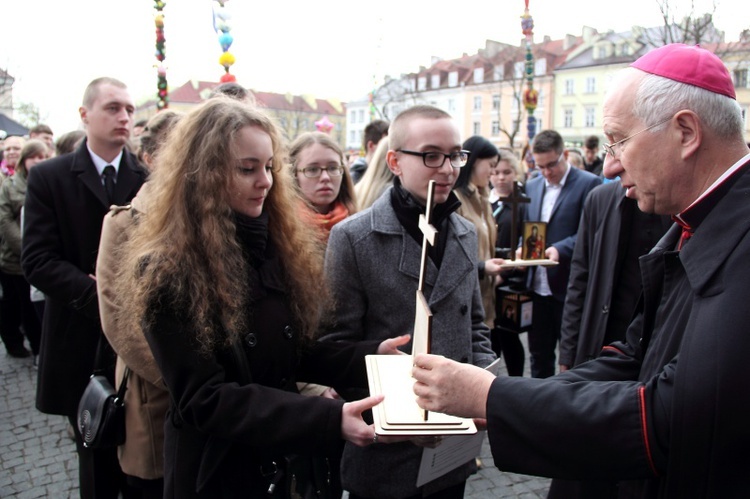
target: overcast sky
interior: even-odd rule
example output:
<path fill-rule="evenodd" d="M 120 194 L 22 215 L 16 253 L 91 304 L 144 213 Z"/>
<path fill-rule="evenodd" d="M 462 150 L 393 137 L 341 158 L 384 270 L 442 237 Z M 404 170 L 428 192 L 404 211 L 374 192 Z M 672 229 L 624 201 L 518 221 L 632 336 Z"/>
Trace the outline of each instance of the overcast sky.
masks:
<path fill-rule="evenodd" d="M 224 9 L 231 14 L 232 53 L 237 57 L 232 70 L 241 84 L 254 90 L 313 95 L 321 98 L 360 99 L 388 74 L 395 76 L 430 64 L 431 57 L 452 58 L 483 48 L 487 38 L 517 44 L 522 37 L 519 19 L 524 9 L 524 0 L 468 0 L 440 2 L 417 0 L 388 0 L 370 1 L 320 0 L 316 2 L 293 0 L 226 0 Z M 125 81 L 137 103 L 153 96 L 156 91 L 154 4 L 153 0 L 8 0 L 3 4 L 0 34 L 0 65 L 15 77 L 14 103 L 31 102 L 39 107 L 43 118 L 58 135 L 78 127 L 78 110 L 85 85 L 98 76 L 113 76 Z M 191 79 L 217 81 L 224 71 L 217 61 L 222 52 L 212 22 L 212 9 L 219 6 L 215 0 L 166 0 L 165 19 L 167 79 L 173 88 Z M 633 25 L 652 26 L 661 24 L 658 0 L 629 0 L 625 2 L 593 2 L 589 0 L 530 0 L 530 12 L 535 21 L 535 41 L 546 35 L 559 39 L 567 33 L 579 35 L 584 24 L 602 30 L 626 31 Z M 740 30 L 750 27 L 750 9 L 745 0 L 719 0 L 714 23 L 727 33 L 727 40 L 737 40 Z M 712 10 L 712 0 L 694 0 L 697 14 Z M 691 0 L 670 0 L 679 14 L 686 13 Z"/>

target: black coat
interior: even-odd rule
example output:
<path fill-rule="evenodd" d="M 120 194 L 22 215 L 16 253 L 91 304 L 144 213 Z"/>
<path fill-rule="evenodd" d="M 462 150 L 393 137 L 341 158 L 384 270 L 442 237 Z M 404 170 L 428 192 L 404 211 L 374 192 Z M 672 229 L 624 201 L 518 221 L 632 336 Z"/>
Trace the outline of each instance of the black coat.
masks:
<path fill-rule="evenodd" d="M 170 304 L 168 296 L 161 300 L 162 308 L 153 308 L 153 321 L 145 327 L 146 337 L 171 395 L 171 404 L 165 425 L 165 498 L 265 497 L 270 478 L 262 476 L 261 468 L 267 470 L 285 454 L 334 454 L 340 446 L 342 400 L 302 396 L 296 392 L 296 381 L 318 382 L 331 386 L 367 387 L 364 354 L 375 353 L 379 342 L 343 343 L 318 343 L 303 347 L 289 307 L 289 298 L 279 280 L 261 267 L 262 289 L 254 285 L 255 301 L 249 309 L 247 332 L 242 335 L 242 346 L 250 371 L 250 383 L 243 382 L 237 364 L 226 349 L 219 349 L 212 355 L 199 354 L 192 339 L 194 331 L 182 306 Z M 250 276 L 250 282 L 257 282 L 257 277 Z"/>
<path fill-rule="evenodd" d="M 497 227 L 496 248 L 511 248 L 511 235 L 512 213 L 512 206 L 507 203 L 503 203 L 502 207 L 498 210 L 498 201 L 492 203 L 493 214 Z M 517 211 L 516 244 L 518 244 L 518 238 L 522 236 L 523 230 L 523 220 L 526 218 L 527 204 L 518 203 Z M 507 258 L 507 255 L 498 255 L 498 257 Z"/>
<path fill-rule="evenodd" d="M 618 269 L 618 257 L 623 258 L 620 238 L 635 237 L 634 231 L 644 231 L 643 227 L 633 225 L 631 210 L 637 210 L 636 202 L 625 197 L 625 190 L 619 182 L 610 182 L 591 191 L 585 204 L 578 231 L 577 240 L 571 264 L 571 271 L 565 303 L 561 332 L 559 363 L 571 367 L 596 357 L 604 344 L 611 310 L 623 304 L 612 303 L 616 273 Z M 654 245 L 673 223 L 668 216 L 643 215 L 656 218 L 658 230 L 650 242 Z M 629 233 L 620 235 L 623 221 L 629 228 Z M 638 295 L 632 297 L 630 311 L 634 311 Z M 622 327 L 618 340 L 623 340 L 627 322 Z M 640 283 L 640 276 L 635 276 Z"/>
<path fill-rule="evenodd" d="M 96 348 L 101 335 L 95 282 L 89 275 L 94 274 L 102 223 L 109 207 L 101 180 L 84 141 L 76 151 L 46 161 L 30 169 L 24 212 L 24 233 L 21 259 L 26 280 L 46 295 L 37 387 L 37 409 L 52 414 L 73 415 L 93 368 Z M 113 204 L 127 204 L 139 190 L 146 176 L 134 155 L 124 150 L 119 168 Z"/>

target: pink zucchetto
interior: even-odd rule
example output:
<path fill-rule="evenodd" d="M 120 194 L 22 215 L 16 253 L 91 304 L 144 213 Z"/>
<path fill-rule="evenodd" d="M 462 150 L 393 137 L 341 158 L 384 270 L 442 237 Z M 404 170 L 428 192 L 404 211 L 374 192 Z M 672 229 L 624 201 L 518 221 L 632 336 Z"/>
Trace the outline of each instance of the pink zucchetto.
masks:
<path fill-rule="evenodd" d="M 635 61 L 630 66 L 642 71 L 701 88 L 736 99 L 735 91 L 731 76 L 721 60 L 714 54 L 709 51 L 698 46 L 689 46 L 684 44 L 674 43 L 652 50 Z"/>

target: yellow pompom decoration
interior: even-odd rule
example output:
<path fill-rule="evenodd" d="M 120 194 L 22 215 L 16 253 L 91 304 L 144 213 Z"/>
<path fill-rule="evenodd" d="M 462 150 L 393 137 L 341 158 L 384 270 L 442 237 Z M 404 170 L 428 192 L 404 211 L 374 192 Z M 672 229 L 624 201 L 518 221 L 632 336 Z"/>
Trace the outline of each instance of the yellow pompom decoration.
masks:
<path fill-rule="evenodd" d="M 226 68 L 228 68 L 234 64 L 235 62 L 235 56 L 229 52 L 223 52 L 219 59 L 219 64 Z"/>
<path fill-rule="evenodd" d="M 164 26 L 164 16 L 161 14 L 157 14 L 155 17 L 155 24 L 157 28 L 163 28 Z"/>

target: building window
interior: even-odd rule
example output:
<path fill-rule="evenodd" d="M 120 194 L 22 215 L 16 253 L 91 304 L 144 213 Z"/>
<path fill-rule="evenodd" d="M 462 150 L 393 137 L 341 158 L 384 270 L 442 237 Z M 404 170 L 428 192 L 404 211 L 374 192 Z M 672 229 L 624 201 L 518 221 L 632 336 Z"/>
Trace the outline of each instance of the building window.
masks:
<path fill-rule="evenodd" d="M 584 126 L 591 128 L 596 126 L 595 120 L 596 114 L 596 108 L 593 106 L 587 106 L 585 109 L 585 122 Z"/>
<path fill-rule="evenodd" d="M 587 77 L 586 80 L 586 93 L 592 94 L 591 93 L 596 93 L 596 78 L 594 77 Z"/>
<path fill-rule="evenodd" d="M 500 130 L 499 121 L 495 120 L 493 120 L 491 125 L 492 127 L 492 136 L 498 136 L 500 132 Z"/>
<path fill-rule="evenodd" d="M 456 71 L 452 71 L 454 72 L 449 73 L 449 82 L 448 80 L 449 87 L 454 87 L 458 85 L 458 72 Z"/>
<path fill-rule="evenodd" d="M 572 95 L 575 93 L 574 84 L 574 79 L 566 79 L 565 82 L 565 86 L 564 95 Z"/>
<path fill-rule="evenodd" d="M 449 99 L 448 102 L 448 112 L 455 112 L 456 110 L 456 108 L 455 99 Z"/>
<path fill-rule="evenodd" d="M 440 87 L 440 74 L 436 74 L 431 76 L 431 88 L 436 89 Z"/>
<path fill-rule="evenodd" d="M 349 132 L 349 140 L 350 144 L 356 143 L 356 134 L 353 130 Z"/>
<path fill-rule="evenodd" d="M 424 91 L 426 90 L 426 86 L 427 78 L 423 76 L 418 78 L 418 91 Z"/>
<path fill-rule="evenodd" d="M 481 123 L 479 122 L 474 122 L 473 125 L 473 135 L 481 135 Z"/>
<path fill-rule="evenodd" d="M 546 58 L 541 58 L 536 60 L 534 64 L 535 67 L 534 72 L 535 70 L 535 75 L 540 76 L 546 75 L 547 69 L 547 62 Z"/>
<path fill-rule="evenodd" d="M 621 54 L 622 56 L 626 56 L 630 55 L 630 45 L 626 43 L 624 43 L 621 47 Z"/>
<path fill-rule="evenodd" d="M 354 110 L 353 109 L 350 113 L 350 122 L 352 123 L 356 123 L 356 111 Z"/>
<path fill-rule="evenodd" d="M 484 79 L 484 67 L 474 68 L 473 78 L 474 76 L 474 83 L 478 84 L 479 83 L 483 83 Z"/>
<path fill-rule="evenodd" d="M 734 71 L 734 84 L 735 88 L 748 88 L 748 69 L 739 69 Z"/>
<path fill-rule="evenodd" d="M 492 109 L 495 110 L 499 110 L 500 108 L 501 103 L 499 94 L 493 94 L 492 97 Z"/>
<path fill-rule="evenodd" d="M 597 58 L 602 59 L 607 57 L 607 47 L 605 46 L 599 46 L 597 49 Z"/>
<path fill-rule="evenodd" d="M 523 61 L 519 61 L 514 63 L 514 78 L 516 79 L 520 79 L 524 77 L 525 66 L 525 62 Z"/>
<path fill-rule="evenodd" d="M 493 76 L 495 81 L 501 81 L 504 77 L 504 66 L 502 65 L 498 65 L 493 68 Z"/>
<path fill-rule="evenodd" d="M 475 96 L 473 100 L 473 110 L 476 111 L 481 111 L 482 105 L 482 100 L 481 96 Z"/>
<path fill-rule="evenodd" d="M 363 111 L 362 109 L 358 111 L 359 117 L 359 121 L 360 123 L 364 123 L 365 119 L 364 114 L 364 109 Z"/>
<path fill-rule="evenodd" d="M 573 126 L 573 109 L 565 109 L 564 112 L 564 128 L 572 128 Z"/>

